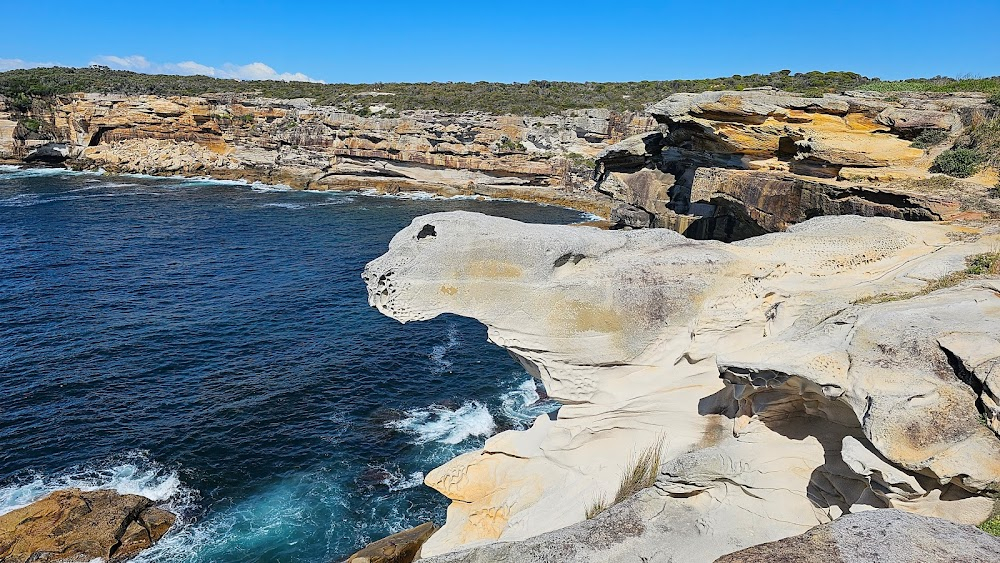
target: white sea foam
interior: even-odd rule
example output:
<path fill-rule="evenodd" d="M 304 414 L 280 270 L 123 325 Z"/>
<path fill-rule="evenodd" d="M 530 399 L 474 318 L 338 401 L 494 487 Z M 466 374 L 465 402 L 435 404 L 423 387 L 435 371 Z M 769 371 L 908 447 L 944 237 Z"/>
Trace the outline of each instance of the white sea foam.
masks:
<path fill-rule="evenodd" d="M 523 382 L 517 387 L 505 393 L 501 397 L 500 414 L 512 423 L 516 428 L 523 429 L 528 427 L 540 415 L 549 413 L 558 407 L 558 403 L 550 399 L 542 400 L 537 390 L 537 383 L 532 379 Z"/>
<path fill-rule="evenodd" d="M 576 223 L 581 223 L 597 221 L 601 221 L 605 220 L 605 218 L 595 214 L 587 212 L 581 212 L 581 220 Z"/>
<path fill-rule="evenodd" d="M 131 563 L 174 563 L 180 561 L 237 561 L 260 560 L 252 554 L 270 549 L 276 545 L 308 537 L 318 529 L 341 530 L 339 523 L 347 519 L 345 499 L 349 493 L 341 486 L 342 476 L 324 471 L 319 471 L 290 477 L 274 483 L 256 493 L 230 505 L 218 508 L 204 519 L 171 532 L 155 545 L 139 554 Z"/>
<path fill-rule="evenodd" d="M 5 167 L 0 169 L 5 179 L 32 177 L 38 177 L 51 176 L 65 174 L 72 174 L 75 173 L 71 170 L 59 168 L 20 168 L 15 166 Z"/>
<path fill-rule="evenodd" d="M 278 192 L 285 192 L 294 190 L 290 186 L 282 184 L 270 185 L 255 181 L 249 185 L 250 189 L 255 192 L 261 193 Z"/>
<path fill-rule="evenodd" d="M 4 199 L 0 199 L 0 207 L 29 207 L 38 204 L 41 200 L 37 194 L 25 193 L 17 194 L 9 198 Z"/>
<path fill-rule="evenodd" d="M 134 452 L 105 464 L 76 467 L 59 476 L 35 475 L 31 478 L 0 488 L 0 515 L 30 504 L 57 490 L 69 488 L 78 488 L 85 491 L 104 489 L 113 489 L 122 494 L 134 494 L 144 496 L 182 516 L 191 511 L 197 501 L 198 494 L 182 484 L 176 471 L 170 471 L 150 460 L 148 454 L 141 452 Z"/>
<path fill-rule="evenodd" d="M 274 207 L 287 209 L 292 210 L 298 210 L 303 209 L 307 206 L 293 203 L 281 202 L 278 203 L 266 203 L 259 206 L 260 207 Z"/>
<path fill-rule="evenodd" d="M 406 417 L 401 420 L 388 423 L 387 427 L 414 435 L 413 443 L 420 444 L 435 442 L 454 445 L 474 437 L 487 437 L 495 433 L 496 423 L 485 405 L 477 401 L 471 401 L 454 410 L 440 405 L 432 405 L 423 409 L 416 409 L 406 412 Z"/>
<path fill-rule="evenodd" d="M 447 339 L 445 343 L 433 346 L 429 357 L 433 363 L 431 371 L 436 374 L 444 373 L 450 370 L 453 364 L 446 356 L 448 352 L 458 346 L 461 342 L 457 328 L 451 324 L 447 331 Z"/>
<path fill-rule="evenodd" d="M 419 471 L 411 473 L 406 477 L 392 483 L 388 484 L 389 490 L 394 492 L 413 488 L 422 485 L 424 481 L 424 473 Z"/>
<path fill-rule="evenodd" d="M 424 473 L 419 471 L 412 472 L 408 474 L 404 472 L 397 466 L 392 465 L 390 466 L 380 464 L 368 466 L 373 470 L 383 473 L 386 476 L 378 482 L 384 485 L 391 492 L 396 492 L 417 487 L 423 483 Z"/>

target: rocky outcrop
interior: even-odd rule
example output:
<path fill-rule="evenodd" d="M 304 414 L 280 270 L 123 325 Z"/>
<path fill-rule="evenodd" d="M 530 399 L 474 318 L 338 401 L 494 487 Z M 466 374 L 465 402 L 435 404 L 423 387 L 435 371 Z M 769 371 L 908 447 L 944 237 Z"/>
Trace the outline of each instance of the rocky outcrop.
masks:
<path fill-rule="evenodd" d="M 897 510 L 881 510 L 848 515 L 831 523 L 819 526 L 802 535 L 756 546 L 719 558 L 716 563 L 809 563 L 821 561 L 831 563 L 868 563 L 874 561 L 889 563 L 987 563 L 995 561 L 1000 557 L 1000 539 L 969 526 L 961 526 L 945 520 L 920 516 Z"/>
<path fill-rule="evenodd" d="M 427 522 L 413 528 L 392 535 L 372 543 L 366 546 L 346 559 L 345 563 L 410 563 L 415 560 L 419 553 L 421 547 L 438 528 L 431 522 Z"/>
<path fill-rule="evenodd" d="M 34 503 L 0 516 L 0 560 L 4 563 L 25 563 L 39 561 L 89 561 L 97 559 L 111 562 L 127 560 L 157 542 L 173 524 L 176 516 L 155 506 L 153 501 L 137 495 L 123 495 L 111 490 L 82 491 L 78 489 L 67 489 L 55 492 Z"/>
<path fill-rule="evenodd" d="M 373 188 L 385 191 L 419 189 L 449 194 L 534 195 L 547 201 L 576 200 L 577 206 L 609 213 L 607 199 L 591 190 L 591 171 L 575 163 L 591 157 L 611 143 L 655 125 L 649 116 L 614 114 L 607 110 L 573 110 L 546 117 L 495 115 L 480 113 L 450 114 L 433 111 L 384 112 L 364 117 L 330 106 L 316 106 L 306 100 L 278 100 L 229 95 L 174 97 L 80 94 L 36 101 L 31 111 L 22 115 L 0 104 L 0 160 L 17 161 L 45 154 L 47 162 L 65 160 L 74 166 L 129 173 L 210 175 L 223 178 L 238 177 L 314 189 Z M 41 147 L 53 147 L 55 142 L 66 149 L 61 156 Z"/>
<path fill-rule="evenodd" d="M 628 209 L 616 215 L 621 226 L 638 227 L 647 225 L 680 228 L 691 237 L 737 240 L 765 232 L 772 232 L 817 215 L 852 214 L 923 220 L 939 220 L 957 217 L 962 210 L 956 197 L 919 188 L 918 182 L 934 178 L 930 170 L 934 157 L 944 146 L 922 149 L 912 146 L 910 141 L 925 131 L 940 131 L 953 142 L 975 114 L 990 111 L 983 94 L 899 94 L 898 98 L 867 91 L 810 98 L 766 88 L 733 92 L 705 92 L 698 94 L 675 94 L 647 109 L 659 124 L 659 130 L 625 139 L 601 152 L 597 158 L 598 187 Z M 973 188 L 982 198 L 990 184 L 985 179 Z"/>
<path fill-rule="evenodd" d="M 715 563 L 882 563 L 991 563 L 1000 555 L 1000 540 L 973 527 L 893 509 L 887 509 L 846 515 L 830 523 L 820 525 L 801 535 L 754 546 L 720 557 Z M 633 501 L 617 507 L 593 520 L 586 521 L 554 532 L 519 542 L 498 542 L 425 559 L 426 563 L 547 563 L 555 561 L 571 563 L 592 563 L 614 561 L 669 561 L 679 563 L 690 561 L 687 548 L 660 550 L 651 538 L 655 533 L 666 539 L 671 532 L 669 525 L 655 531 L 643 519 L 640 502 Z"/>
<path fill-rule="evenodd" d="M 364 273 L 372 306 L 404 323 L 450 313 L 476 318 L 487 326 L 489 340 L 507 349 L 563 405 L 555 418 L 540 416 L 528 430 L 503 432 L 489 439 L 482 450 L 465 454 L 428 473 L 425 482 L 452 500 L 446 524 L 423 546 L 424 556 L 440 555 L 482 542 L 554 538 L 544 550 L 568 544 L 597 560 L 618 560 L 638 554 L 652 561 L 707 561 L 745 547 L 796 535 L 846 514 L 888 507 L 972 525 L 984 521 L 993 509 L 992 494 L 1000 489 L 1000 439 L 990 426 L 995 395 L 989 384 L 1000 348 L 1000 279 L 975 278 L 929 293 L 934 281 L 966 267 L 966 257 L 995 249 L 1000 237 L 965 227 L 855 216 L 817 217 L 774 233 L 731 244 L 692 240 L 667 230 L 615 231 L 521 223 L 457 211 L 420 217 L 393 238 L 388 253 L 369 264 Z M 602 526 L 581 523 L 602 499 L 614 498 L 630 460 L 649 447 L 659 448 L 662 462 L 654 486 L 597 517 L 610 519 Z M 582 536 L 553 532 L 569 526 L 586 533 Z"/>

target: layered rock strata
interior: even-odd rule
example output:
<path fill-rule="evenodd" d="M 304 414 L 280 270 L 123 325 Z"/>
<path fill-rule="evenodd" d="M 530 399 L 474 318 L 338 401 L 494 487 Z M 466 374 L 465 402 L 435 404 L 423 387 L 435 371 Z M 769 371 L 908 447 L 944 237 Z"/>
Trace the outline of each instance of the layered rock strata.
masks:
<path fill-rule="evenodd" d="M 692 240 L 668 230 L 616 231 L 528 224 L 455 211 L 421 217 L 394 237 L 386 254 L 368 265 L 364 274 L 372 306 L 404 323 L 450 313 L 476 318 L 487 326 L 489 340 L 507 349 L 562 405 L 556 417 L 540 416 L 527 431 L 507 431 L 490 438 L 483 449 L 463 455 L 428 473 L 426 483 L 451 499 L 446 523 L 422 548 L 426 557 L 491 542 L 523 540 L 579 523 L 604 500 L 615 497 L 628 466 L 644 448 L 658 448 L 662 462 L 654 486 L 583 525 L 588 542 L 602 544 L 600 561 L 639 555 L 651 561 L 707 561 L 748 546 L 796 535 L 846 514 L 888 507 L 974 525 L 986 520 L 995 504 L 988 496 L 1000 490 L 1000 439 L 988 423 L 996 420 L 995 391 L 990 382 L 1000 359 L 1000 279 L 973 279 L 923 295 L 935 280 L 966 268 L 966 257 L 996 248 L 1000 238 L 963 227 L 854 216 L 814 218 L 775 233 L 732 244 Z"/>
<path fill-rule="evenodd" d="M 933 158 L 951 144 L 977 116 L 993 111 L 982 94 L 898 94 L 902 97 L 860 92 L 809 98 L 770 89 L 674 95 L 647 109 L 659 125 L 658 129 L 628 138 L 604 150 L 597 158 L 598 188 L 621 202 L 613 217 L 622 227 L 668 226 L 694 237 L 738 240 L 764 232 L 773 232 L 814 216 L 837 214 L 892 217 L 910 220 L 954 219 L 961 211 L 958 191 L 937 189 L 932 170 Z M 929 131 L 941 132 L 939 144 L 925 149 L 913 147 L 913 139 Z M 969 181 L 969 189 L 983 196 L 994 178 L 985 174 Z"/>
<path fill-rule="evenodd" d="M 30 111 L 20 115 L 0 100 L 0 161 L 69 161 L 75 166 L 133 173 L 202 175 L 263 181 L 313 189 L 372 188 L 385 191 L 420 189 L 452 195 L 473 193 L 570 202 L 608 214 L 608 199 L 592 191 L 588 160 L 609 144 L 653 126 L 651 117 L 600 110 L 577 110 L 546 117 L 478 114 L 449 114 L 433 111 L 382 112 L 365 118 L 330 106 L 316 106 L 305 100 L 281 100 L 222 95 L 199 97 L 128 96 L 80 94 L 36 101 Z"/>

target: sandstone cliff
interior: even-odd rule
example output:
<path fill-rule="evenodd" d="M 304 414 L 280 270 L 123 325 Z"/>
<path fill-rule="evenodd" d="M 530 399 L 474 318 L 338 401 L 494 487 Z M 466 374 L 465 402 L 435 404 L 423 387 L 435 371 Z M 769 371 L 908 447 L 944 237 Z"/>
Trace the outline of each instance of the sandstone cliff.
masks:
<path fill-rule="evenodd" d="M 225 178 L 241 178 L 315 189 L 371 188 L 387 191 L 419 189 L 449 194 L 482 194 L 567 203 L 607 215 L 609 199 L 591 190 L 590 159 L 609 144 L 655 125 L 650 117 L 599 110 L 577 110 L 547 117 L 501 116 L 480 113 L 448 114 L 432 111 L 395 112 L 377 107 L 378 112 L 365 118 L 330 106 L 316 106 L 305 100 L 279 100 L 230 95 L 195 97 L 171 97 L 82 94 L 35 100 L 31 108 L 17 112 L 0 99 L 0 161 L 64 161 L 78 167 L 132 173 L 203 175 Z"/>
<path fill-rule="evenodd" d="M 80 94 L 33 100 L 30 107 L 17 107 L 0 97 L 0 162 L 68 162 L 74 167 L 138 173 L 200 175 L 261 181 L 314 189 L 426 190 L 447 195 L 476 194 L 556 203 L 595 212 L 624 227 L 668 227 L 695 238 L 733 240 L 780 230 L 814 216 L 848 214 L 918 220 L 977 219 L 1000 216 L 1000 201 L 989 196 L 997 171 L 989 169 L 964 181 L 931 172 L 934 157 L 965 136 L 972 125 L 997 112 L 982 94 L 886 94 L 855 92 L 811 98 L 770 89 L 733 91 L 675 94 L 637 114 L 598 110 L 573 110 L 545 117 L 409 110 L 398 113 L 384 105 L 371 105 L 364 117 L 330 106 L 316 106 L 308 100 L 282 100 L 230 94 L 172 97 Z"/>
<path fill-rule="evenodd" d="M 986 171 L 963 182 L 932 172 L 933 158 L 956 142 L 972 124 L 997 111 L 982 94 L 886 94 L 859 92 L 810 98 L 769 89 L 675 95 L 647 108 L 660 127 L 627 139 L 604 150 L 597 159 L 601 182 L 597 187 L 624 204 L 615 209 L 615 219 L 624 226 L 668 226 L 694 237 L 734 240 L 781 229 L 814 216 L 848 214 L 891 217 L 910 220 L 976 219 L 984 217 L 983 212 L 1000 212 L 1000 203 L 985 196 L 997 180 L 995 171 Z"/>
<path fill-rule="evenodd" d="M 425 482 L 451 499 L 446 523 L 422 548 L 426 557 L 494 541 L 519 541 L 553 531 L 548 542 L 528 542 L 536 554 L 554 546 L 574 547 L 572 560 L 707 561 L 748 546 L 796 535 L 846 514 L 888 507 L 974 525 L 989 518 L 1000 486 L 1000 386 L 995 380 L 1000 358 L 1000 240 L 995 224 L 986 231 L 945 224 L 852 216 L 813 218 L 789 229 L 732 244 L 692 240 L 668 230 L 603 231 L 587 228 L 528 224 L 455 211 L 421 217 L 394 237 L 386 254 L 365 267 L 371 305 L 404 323 L 451 313 L 476 318 L 487 326 L 489 339 L 508 350 L 563 405 L 554 419 L 541 415 L 527 431 L 505 431 L 489 439 L 482 450 L 465 454 L 428 473 Z M 654 485 L 587 524 L 580 524 L 605 499 L 614 498 L 636 453 L 651 446 L 660 452 Z"/>

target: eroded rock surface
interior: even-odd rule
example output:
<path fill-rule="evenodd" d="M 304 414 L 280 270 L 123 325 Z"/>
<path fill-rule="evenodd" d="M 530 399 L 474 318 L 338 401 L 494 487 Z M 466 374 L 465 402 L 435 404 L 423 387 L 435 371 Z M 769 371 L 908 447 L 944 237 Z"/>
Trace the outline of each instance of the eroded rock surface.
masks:
<path fill-rule="evenodd" d="M 641 227 L 648 225 L 670 227 L 697 238 L 739 240 L 765 232 L 773 232 L 815 216 L 849 214 L 919 220 L 942 220 L 958 216 L 965 191 L 975 192 L 981 199 L 992 183 L 992 177 L 974 178 L 955 189 L 941 189 L 931 169 L 934 157 L 950 145 L 973 120 L 992 111 L 983 94 L 900 93 L 893 97 L 872 92 L 854 92 L 811 98 L 770 89 L 675 94 L 647 109 L 659 124 L 659 130 L 630 137 L 604 150 L 596 159 L 601 181 L 597 187 L 631 210 L 615 217 L 620 226 Z M 911 145 L 912 139 L 929 130 L 944 133 L 939 144 L 922 150 Z"/>
<path fill-rule="evenodd" d="M 990 563 L 1000 558 L 1000 540 L 973 527 L 959 525 L 945 520 L 920 516 L 897 510 L 881 510 L 848 515 L 831 523 L 819 526 L 802 535 L 756 546 L 719 558 L 716 563 L 868 563 L 874 561 L 882 563 Z"/>
<path fill-rule="evenodd" d="M 175 515 L 154 506 L 154 501 L 138 495 L 122 495 L 110 490 L 82 491 L 78 489 L 68 489 L 55 492 L 34 503 L 0 516 L 0 563 L 24 563 L 40 561 L 124 561 L 151 546 L 165 534 L 176 519 Z"/>
<path fill-rule="evenodd" d="M 427 557 L 490 541 L 524 540 L 578 523 L 599 498 L 613 498 L 629 458 L 662 440 L 660 472 L 655 485 L 627 503 L 641 526 L 606 547 L 610 558 L 639 552 L 657 561 L 707 561 L 748 546 L 792 536 L 850 513 L 889 507 L 975 525 L 986 519 L 994 504 L 985 494 L 1000 489 L 1000 439 L 983 420 L 995 421 L 995 388 L 989 383 L 999 356 L 991 343 L 1000 342 L 1000 280 L 975 279 L 925 295 L 917 295 L 931 281 L 965 267 L 965 257 L 993 249 L 998 237 L 955 226 L 853 216 L 815 218 L 775 233 L 732 244 L 692 240 L 668 230 L 612 231 L 522 223 L 457 211 L 420 217 L 393 238 L 388 252 L 364 270 L 371 304 L 404 323 L 450 313 L 476 318 L 487 326 L 489 339 L 507 349 L 563 404 L 555 421 L 543 415 L 526 431 L 507 431 L 488 439 L 483 450 L 461 456 L 428 473 L 426 483 L 452 499 L 446 524 L 422 548 Z M 900 294 L 899 300 L 866 298 Z"/>

